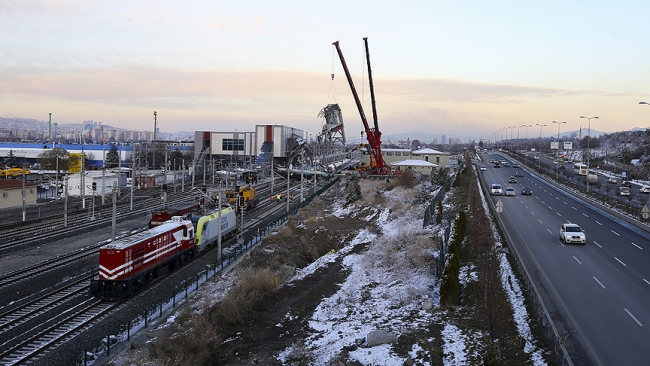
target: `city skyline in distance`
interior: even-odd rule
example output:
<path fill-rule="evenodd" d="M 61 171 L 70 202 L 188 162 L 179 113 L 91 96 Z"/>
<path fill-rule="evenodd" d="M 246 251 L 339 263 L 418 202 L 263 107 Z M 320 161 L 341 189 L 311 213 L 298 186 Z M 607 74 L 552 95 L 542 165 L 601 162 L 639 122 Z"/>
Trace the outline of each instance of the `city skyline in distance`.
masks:
<path fill-rule="evenodd" d="M 499 129 L 526 124 L 550 124 L 552 120 L 567 121 L 567 129 L 576 130 L 587 125 L 580 115 L 601 117 L 591 121 L 594 129 L 611 132 L 650 125 L 650 108 L 638 101 L 650 101 L 649 40 L 637 35 L 650 33 L 650 26 L 636 1 L 617 4 L 616 11 L 604 3 L 571 4 L 557 1 L 516 6 L 510 1 L 471 4 L 420 1 L 401 5 L 383 1 L 372 5 L 372 17 L 358 16 L 370 10 L 363 4 L 336 1 L 329 6 L 341 10 L 326 22 L 313 21 L 323 11 L 318 4 L 272 4 L 254 0 L 254 5 L 198 3 L 180 4 L 169 1 L 117 3 L 86 3 L 73 1 L 0 2 L 0 29 L 7 54 L 0 59 L 0 112 L 3 116 L 44 119 L 52 112 L 54 121 L 63 124 L 93 120 L 124 129 L 153 130 L 153 110 L 157 111 L 160 130 L 235 130 L 260 124 L 291 125 L 315 135 L 323 122 L 316 114 L 329 103 L 340 104 L 349 135 L 364 129 L 332 42 L 339 41 L 368 118 L 372 118 L 362 37 L 368 37 L 380 129 L 385 136 L 406 131 L 423 131 L 467 140 L 489 138 Z"/>

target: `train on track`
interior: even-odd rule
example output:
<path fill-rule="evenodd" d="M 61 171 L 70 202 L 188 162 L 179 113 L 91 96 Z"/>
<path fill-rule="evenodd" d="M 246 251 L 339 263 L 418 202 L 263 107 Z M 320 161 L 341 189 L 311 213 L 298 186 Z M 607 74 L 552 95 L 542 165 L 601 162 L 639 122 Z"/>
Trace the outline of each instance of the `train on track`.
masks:
<path fill-rule="evenodd" d="M 180 216 L 175 216 L 163 223 L 147 230 L 115 241 L 100 248 L 99 259 L 99 274 L 91 280 L 90 291 L 92 296 L 108 301 L 122 300 L 144 288 L 157 278 L 190 261 L 219 239 L 219 233 L 224 241 L 237 234 L 236 212 L 233 208 L 228 207 L 202 215 L 196 215 L 190 220 Z"/>
<path fill-rule="evenodd" d="M 185 217 L 190 218 L 192 213 L 199 210 L 200 206 L 198 202 L 190 202 L 192 203 L 181 204 L 170 207 L 166 209 L 152 212 L 151 216 L 151 220 L 149 222 L 149 227 L 152 228 L 172 219 L 172 217 L 177 216 Z"/>

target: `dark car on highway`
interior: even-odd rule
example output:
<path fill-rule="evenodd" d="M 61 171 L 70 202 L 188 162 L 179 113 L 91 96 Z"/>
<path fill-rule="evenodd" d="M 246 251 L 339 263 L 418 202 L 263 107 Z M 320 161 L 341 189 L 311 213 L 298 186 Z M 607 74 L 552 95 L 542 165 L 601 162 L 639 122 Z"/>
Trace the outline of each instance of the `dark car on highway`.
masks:
<path fill-rule="evenodd" d="M 509 177 L 508 183 L 517 183 L 517 179 L 513 176 Z"/>
<path fill-rule="evenodd" d="M 529 187 L 523 187 L 522 190 L 522 195 L 532 195 L 533 193 L 532 194 L 532 189 Z"/>

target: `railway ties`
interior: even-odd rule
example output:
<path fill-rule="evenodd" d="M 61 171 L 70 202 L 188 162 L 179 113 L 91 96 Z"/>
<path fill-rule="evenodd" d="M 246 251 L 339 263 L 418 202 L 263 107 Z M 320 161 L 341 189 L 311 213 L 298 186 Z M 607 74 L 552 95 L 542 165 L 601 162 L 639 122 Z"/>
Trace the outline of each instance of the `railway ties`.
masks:
<path fill-rule="evenodd" d="M 7 332 L 33 319 L 37 318 L 61 305 L 66 303 L 70 299 L 76 296 L 87 295 L 88 291 L 88 280 L 93 276 L 87 276 L 63 288 L 58 289 L 5 312 L 0 315 L 0 339 L 4 339 Z"/>
<path fill-rule="evenodd" d="M 42 275 L 46 272 L 78 260 L 85 257 L 97 254 L 102 243 L 98 243 L 97 245 L 65 255 L 57 257 L 45 262 L 40 263 L 34 266 L 12 272 L 9 273 L 0 277 L 0 288 L 12 285 L 19 281 L 23 281 L 36 276 Z"/>
<path fill-rule="evenodd" d="M 108 312 L 117 307 L 120 303 L 109 303 L 94 299 L 89 299 L 75 307 L 68 310 L 67 317 L 56 324 L 34 335 L 5 351 L 0 354 L 0 364 L 7 365 L 26 363 L 38 357 L 81 331 Z"/>

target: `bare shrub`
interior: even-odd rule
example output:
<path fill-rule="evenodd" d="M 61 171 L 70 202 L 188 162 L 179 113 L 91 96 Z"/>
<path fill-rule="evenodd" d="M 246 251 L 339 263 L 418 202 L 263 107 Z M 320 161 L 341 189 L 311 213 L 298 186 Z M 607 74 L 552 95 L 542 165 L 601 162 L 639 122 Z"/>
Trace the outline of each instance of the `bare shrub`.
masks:
<path fill-rule="evenodd" d="M 220 324 L 242 324 L 250 319 L 251 312 L 256 309 L 267 294 L 274 290 L 276 275 L 267 268 L 256 271 L 249 267 L 237 270 L 238 276 L 238 283 L 228 293 L 221 303 L 214 307 L 211 312 L 211 316 Z"/>
<path fill-rule="evenodd" d="M 410 170 L 405 170 L 397 179 L 395 183 L 396 186 L 411 188 L 415 187 L 416 183 L 416 179 L 415 178 Z"/>
<path fill-rule="evenodd" d="M 202 314 L 197 315 L 186 312 L 182 312 L 176 321 L 163 330 L 152 344 L 151 353 L 152 358 L 163 361 L 160 365 L 176 365 L 185 366 L 205 364 L 216 354 L 224 338 L 219 334 L 218 329 L 209 319 L 208 317 Z"/>

